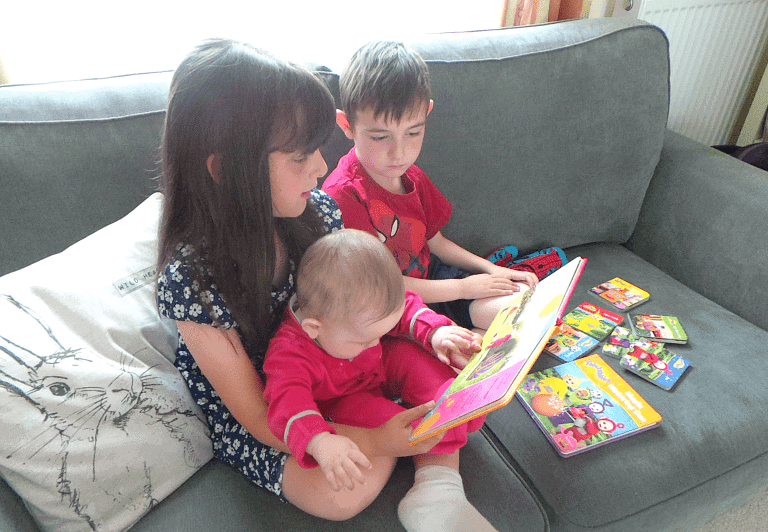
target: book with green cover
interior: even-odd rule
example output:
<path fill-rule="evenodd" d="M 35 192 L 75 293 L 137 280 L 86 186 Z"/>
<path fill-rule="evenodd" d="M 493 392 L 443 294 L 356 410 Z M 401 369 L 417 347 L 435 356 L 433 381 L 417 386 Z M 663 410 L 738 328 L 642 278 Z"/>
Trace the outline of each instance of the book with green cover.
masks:
<path fill-rule="evenodd" d="M 612 331 L 615 326 L 623 323 L 624 317 L 589 302 L 585 301 L 562 318 L 563 322 L 572 327 L 588 334 L 599 341 L 605 339 Z"/>
<path fill-rule="evenodd" d="M 634 333 L 638 337 L 660 342 L 680 344 L 684 344 L 688 342 L 688 336 L 678 318 L 674 316 L 653 314 L 634 314 L 629 321 Z"/>

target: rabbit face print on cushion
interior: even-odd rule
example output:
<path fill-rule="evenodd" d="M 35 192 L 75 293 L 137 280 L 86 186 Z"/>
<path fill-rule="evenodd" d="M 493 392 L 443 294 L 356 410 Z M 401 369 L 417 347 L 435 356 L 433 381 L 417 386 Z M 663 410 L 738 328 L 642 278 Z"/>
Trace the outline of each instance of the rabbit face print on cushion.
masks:
<path fill-rule="evenodd" d="M 152 197 L 130 215 L 59 254 L 0 279 L 0 415 L 0 473 L 25 502 L 42 529 L 59 531 L 126 530 L 211 458 L 211 446 L 207 425 L 170 359 L 177 334 L 171 322 L 161 320 L 154 306 L 154 282 L 137 280 L 129 291 L 119 281 L 153 266 L 160 198 Z"/>

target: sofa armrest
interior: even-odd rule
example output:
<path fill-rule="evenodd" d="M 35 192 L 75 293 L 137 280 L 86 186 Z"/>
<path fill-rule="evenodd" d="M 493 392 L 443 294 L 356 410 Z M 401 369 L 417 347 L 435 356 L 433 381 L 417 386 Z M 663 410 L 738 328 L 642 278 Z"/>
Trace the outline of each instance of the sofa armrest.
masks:
<path fill-rule="evenodd" d="M 660 160 L 647 192 L 636 228 L 627 245 L 629 249 L 704 296 L 768 331 L 768 315 L 764 312 L 768 291 L 768 247 L 765 242 L 768 225 L 768 173 L 673 132 L 666 132 Z"/>

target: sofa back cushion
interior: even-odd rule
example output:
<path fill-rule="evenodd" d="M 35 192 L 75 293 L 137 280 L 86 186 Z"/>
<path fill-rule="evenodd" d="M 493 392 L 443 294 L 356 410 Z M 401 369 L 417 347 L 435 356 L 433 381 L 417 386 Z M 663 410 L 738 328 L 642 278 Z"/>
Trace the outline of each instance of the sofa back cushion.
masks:
<path fill-rule="evenodd" d="M 432 78 L 435 106 L 427 122 L 427 132 L 419 164 L 455 205 L 453 216 L 445 234 L 483 254 L 502 244 L 513 244 L 524 251 L 554 245 L 564 248 L 590 242 L 626 242 L 634 229 L 647 187 L 660 156 L 669 105 L 668 41 L 659 29 L 639 22 L 620 28 L 601 20 L 583 20 L 567 27 L 555 23 L 543 28 L 559 46 L 552 47 L 552 39 L 541 49 L 542 29 L 520 28 L 442 36 L 413 44 L 426 58 Z"/>
<path fill-rule="evenodd" d="M 170 76 L 168 72 L 109 78 L 34 85 L 0 86 L 0 177 L 3 192 L 0 201 L 0 249 L 14 251 L 0 256 L 0 276 L 57 252 L 127 214 L 158 187 L 154 179 L 158 174 L 159 146 Z"/>
<path fill-rule="evenodd" d="M 658 161 L 667 120 L 669 100 L 668 42 L 660 29 L 642 22 L 589 19 L 534 27 L 432 35 L 411 43 L 425 57 L 430 70 L 435 106 L 428 119 L 423 150 L 417 163 L 454 204 L 454 213 L 444 233 L 465 247 L 483 255 L 499 245 L 513 244 L 525 251 L 552 245 L 566 247 L 597 241 L 624 243 L 632 234 L 648 184 Z"/>

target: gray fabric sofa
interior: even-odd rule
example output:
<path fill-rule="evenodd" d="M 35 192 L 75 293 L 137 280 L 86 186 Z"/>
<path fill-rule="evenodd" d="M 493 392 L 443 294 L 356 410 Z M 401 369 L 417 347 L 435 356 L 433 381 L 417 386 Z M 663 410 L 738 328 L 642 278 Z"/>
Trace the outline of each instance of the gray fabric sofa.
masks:
<path fill-rule="evenodd" d="M 587 289 L 618 275 L 651 292 L 643 311 L 679 316 L 690 336 L 689 345 L 673 348 L 693 365 L 671 392 L 627 375 L 627 379 L 665 418 L 659 428 L 568 459 L 561 459 L 517 401 L 492 413 L 462 452 L 462 472 L 469 498 L 500 531 L 689 531 L 768 488 L 768 419 L 765 412 L 768 276 L 768 174 L 666 129 L 669 95 L 668 41 L 658 28 L 644 23 L 606 19 L 571 21 L 534 27 L 414 37 L 412 44 L 425 55 L 432 75 L 435 104 L 419 164 L 454 203 L 454 215 L 444 233 L 471 250 L 485 255 L 498 245 L 513 244 L 524 251 L 555 245 L 589 262 L 570 304 L 596 300 Z M 103 79 L 0 88 L 0 276 L 60 251 L 128 213 L 156 189 L 157 153 L 170 73 L 162 72 Z M 132 531 L 400 530 L 395 507 L 412 482 L 412 464 L 402 459 L 382 495 L 360 515 L 342 524 L 315 519 L 246 482 L 241 475 L 213 459 L 139 519 Z M 20 532 L 40 530 L 21 500 L 5 481 L 0 484 L 0 531 Z M 339 131 L 324 151 L 330 168 L 351 147 Z M 543 354 L 533 369 L 555 365 L 557 361 Z M 335 92 L 338 76 L 327 70 L 321 74 Z M 308 57 L 314 64 L 327 64 L 323 57 Z M 4 405 L 14 400 L 1 388 Z M 0 471 L 10 483 L 7 464 Z"/>

